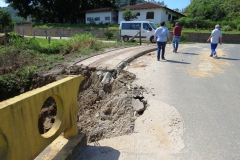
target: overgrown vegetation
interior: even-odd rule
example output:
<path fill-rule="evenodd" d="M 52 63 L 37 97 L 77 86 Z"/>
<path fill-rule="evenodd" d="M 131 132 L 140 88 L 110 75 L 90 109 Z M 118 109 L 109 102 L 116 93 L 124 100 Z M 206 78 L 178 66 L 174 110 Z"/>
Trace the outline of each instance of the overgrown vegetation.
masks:
<path fill-rule="evenodd" d="M 51 69 L 53 65 L 57 63 L 61 63 L 64 61 L 70 61 L 76 58 L 82 57 L 88 55 L 93 52 L 100 51 L 110 47 L 118 47 L 124 45 L 135 45 L 133 42 L 132 44 L 126 43 L 104 43 L 100 41 L 90 34 L 86 34 L 76 35 L 72 37 L 67 40 L 53 40 L 49 44 L 47 39 L 27 38 L 23 39 L 11 32 L 11 39 L 9 39 L 9 43 L 5 44 L 5 46 L 0 46 L 0 102 L 5 96 L 12 95 L 17 95 L 24 92 L 28 91 L 31 83 L 31 79 L 34 73 Z"/>
<path fill-rule="evenodd" d="M 188 28 L 195 28 L 206 29 L 211 28 L 217 24 L 218 24 L 223 27 L 223 30 L 228 31 L 230 31 L 234 29 L 236 30 L 238 25 L 240 24 L 240 19 L 239 21 L 240 15 L 240 0 L 210 0 L 212 1 L 206 0 L 192 0 L 189 6 L 185 9 L 185 13 L 187 14 L 187 17 L 182 18 L 177 21 L 183 25 Z"/>
<path fill-rule="evenodd" d="M 104 35 L 105 37 L 106 35 L 107 39 L 111 39 L 114 35 L 114 33 L 110 32 L 105 32 Z"/>

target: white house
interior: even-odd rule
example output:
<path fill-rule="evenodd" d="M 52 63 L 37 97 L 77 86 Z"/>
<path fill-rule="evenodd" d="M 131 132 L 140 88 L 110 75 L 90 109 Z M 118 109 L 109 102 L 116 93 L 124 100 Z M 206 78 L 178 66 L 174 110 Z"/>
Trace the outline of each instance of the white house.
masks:
<path fill-rule="evenodd" d="M 86 24 L 90 23 L 93 19 L 97 25 L 101 22 L 103 23 L 120 24 L 120 22 L 124 20 L 121 15 L 126 11 L 124 10 L 129 9 L 133 12 L 136 12 L 138 16 L 137 17 L 136 21 L 150 21 L 156 24 L 158 24 L 162 21 L 168 22 L 185 16 L 185 15 L 168 8 L 161 5 L 150 2 L 147 2 L 143 3 L 129 6 L 123 7 L 117 10 L 118 9 L 106 8 L 102 8 L 85 11 L 85 22 Z"/>
<path fill-rule="evenodd" d="M 97 9 L 85 11 L 85 23 L 87 24 L 92 22 L 93 19 L 95 23 L 98 24 L 101 22 L 104 23 L 117 24 L 118 22 L 118 10 L 110 8 L 101 8 Z"/>
<path fill-rule="evenodd" d="M 130 9 L 132 13 L 133 12 L 137 13 L 137 17 L 136 21 L 150 21 L 154 23 L 154 24 L 158 24 L 162 22 L 163 21 L 167 22 L 170 21 L 183 17 L 185 17 L 186 16 L 182 14 L 168 8 L 151 2 L 147 2 L 139 4 L 124 7 L 120 8 L 118 14 L 118 24 L 125 19 L 121 18 L 123 14 L 126 9 Z"/>

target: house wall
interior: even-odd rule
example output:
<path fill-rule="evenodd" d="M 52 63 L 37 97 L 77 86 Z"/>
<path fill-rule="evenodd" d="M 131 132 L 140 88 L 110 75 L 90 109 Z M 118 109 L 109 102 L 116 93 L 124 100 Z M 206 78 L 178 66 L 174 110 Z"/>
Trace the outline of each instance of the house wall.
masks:
<path fill-rule="evenodd" d="M 158 9 L 151 9 L 135 10 L 131 11 L 134 12 L 140 12 L 140 17 L 139 15 L 137 19 L 135 20 L 138 21 L 150 21 L 156 24 L 158 24 L 162 21 L 168 22 L 169 21 L 168 17 L 170 13 L 171 16 L 171 19 L 169 20 L 172 20 L 173 16 L 178 16 L 179 18 L 183 16 L 177 14 L 177 13 L 171 11 L 164 8 L 160 8 Z M 154 13 L 154 19 L 146 19 L 146 15 L 148 11 L 153 11 Z M 125 21 L 124 20 L 122 17 L 122 16 L 125 11 L 125 10 L 123 11 L 119 11 L 118 17 L 119 17 L 118 19 L 118 23 L 119 25 L 121 21 Z"/>
<path fill-rule="evenodd" d="M 116 24 L 117 22 L 117 18 L 116 20 L 112 20 L 114 19 L 112 18 L 117 16 L 117 13 L 113 12 L 96 12 L 92 13 L 86 13 L 86 18 L 85 23 L 87 24 L 91 22 L 87 20 L 89 19 L 87 18 L 93 18 L 100 17 L 100 20 L 95 21 L 97 25 L 98 24 L 101 22 L 106 23 Z M 105 20 L 105 17 L 110 17 L 109 20 Z"/>
<path fill-rule="evenodd" d="M 156 24 L 156 23 L 160 23 L 161 19 L 161 10 L 159 9 L 154 9 L 148 10 L 150 9 L 146 9 L 142 10 L 137 10 L 131 11 L 135 13 L 136 12 L 140 12 L 140 16 L 137 16 L 139 17 L 135 20 L 138 21 L 150 21 Z M 120 24 L 121 21 L 125 21 L 124 20 L 122 16 L 125 11 L 125 10 L 123 11 L 119 11 L 118 17 L 119 17 L 118 25 L 119 24 Z M 152 11 L 154 12 L 154 19 L 146 19 L 147 12 L 149 12 Z"/>

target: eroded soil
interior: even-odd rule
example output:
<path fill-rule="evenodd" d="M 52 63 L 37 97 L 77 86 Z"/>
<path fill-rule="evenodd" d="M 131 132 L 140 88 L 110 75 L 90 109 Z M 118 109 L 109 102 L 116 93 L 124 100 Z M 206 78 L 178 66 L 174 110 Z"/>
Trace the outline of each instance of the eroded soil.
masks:
<path fill-rule="evenodd" d="M 62 66 L 58 68 L 58 75 L 56 71 L 55 74 L 37 74 L 33 79 L 33 86 L 34 88 L 42 86 L 47 82 L 51 82 L 55 79 L 59 79 L 66 75 L 83 75 L 84 79 L 79 88 L 78 100 L 79 110 L 77 118 L 77 124 L 80 131 L 86 133 L 88 142 L 94 142 L 105 138 L 109 138 L 132 133 L 134 129 L 134 120 L 143 113 L 147 106 L 147 102 L 144 98 L 143 93 L 147 91 L 141 86 L 132 85 L 132 83 L 136 77 L 134 74 L 123 70 L 119 73 L 115 70 L 106 71 L 102 70 L 96 70 L 96 68 L 92 68 L 82 65 L 78 66 L 74 65 L 68 68 Z M 56 108 L 54 102 L 51 98 L 44 103 L 39 119 L 39 132 L 42 134 L 47 132 L 51 127 L 55 119 L 55 115 L 52 113 L 57 113 L 57 106 Z"/>

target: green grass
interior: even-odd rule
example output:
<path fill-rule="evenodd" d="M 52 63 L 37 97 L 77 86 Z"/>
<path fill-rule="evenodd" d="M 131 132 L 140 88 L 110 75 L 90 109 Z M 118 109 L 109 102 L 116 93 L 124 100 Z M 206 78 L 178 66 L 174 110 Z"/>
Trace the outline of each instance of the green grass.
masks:
<path fill-rule="evenodd" d="M 69 28 L 67 29 L 73 28 L 90 29 L 100 29 L 113 30 L 117 30 L 119 29 L 119 25 L 99 25 L 81 24 L 35 24 L 34 26 L 38 28 Z M 210 32 L 214 29 L 197 29 L 183 28 L 183 32 L 188 33 L 212 33 Z M 222 31 L 223 34 L 240 34 L 240 31 L 236 30 L 231 30 L 233 31 Z M 167 26 L 172 33 L 173 28 L 171 24 L 169 25 L 167 25 Z M 159 24 L 156 25 L 159 27 Z"/>
<path fill-rule="evenodd" d="M 34 27 L 39 28 L 65 28 L 69 29 L 74 28 L 89 29 L 104 29 L 113 30 L 117 30 L 119 29 L 119 25 L 98 25 L 82 24 L 34 24 Z"/>
<path fill-rule="evenodd" d="M 185 33 L 209 33 L 210 34 L 211 33 L 213 29 L 210 30 L 206 29 L 193 29 L 183 28 L 182 32 Z M 234 30 L 230 31 L 222 31 L 222 34 L 240 34 L 240 31 Z"/>

